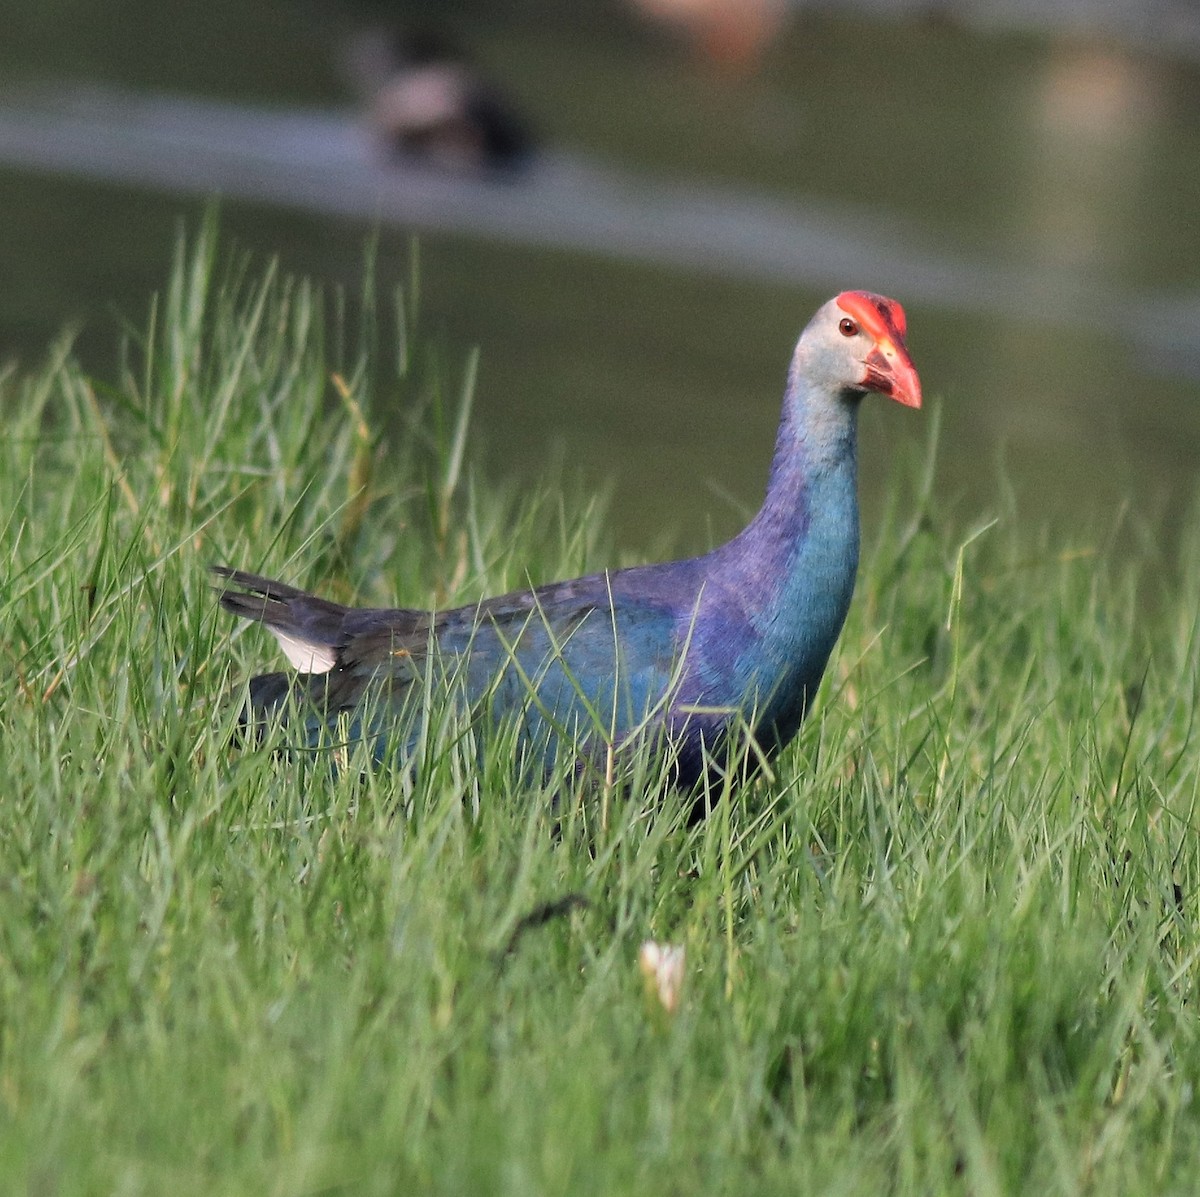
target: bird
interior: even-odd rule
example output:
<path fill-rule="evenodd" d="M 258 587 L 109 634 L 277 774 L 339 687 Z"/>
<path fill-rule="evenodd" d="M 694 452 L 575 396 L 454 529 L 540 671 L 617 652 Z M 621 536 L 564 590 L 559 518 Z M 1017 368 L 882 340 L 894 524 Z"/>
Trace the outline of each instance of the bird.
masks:
<path fill-rule="evenodd" d="M 388 158 L 402 158 L 458 174 L 513 175 L 529 167 L 535 155 L 535 139 L 526 120 L 502 90 L 486 78 L 459 48 L 443 35 L 431 30 L 402 31 L 379 28 L 365 30 L 350 41 L 343 55 L 345 70 L 362 96 L 375 141 Z"/>
<path fill-rule="evenodd" d="M 907 347 L 906 316 L 899 302 L 867 291 L 849 290 L 823 304 L 799 336 L 787 375 L 780 421 L 762 507 L 730 541 L 694 557 L 603 571 L 446 609 L 358 608 L 335 603 L 274 579 L 217 565 L 219 604 L 229 613 L 264 624 L 277 640 L 292 669 L 253 677 L 243 720 L 254 726 L 300 719 L 304 744 L 328 743 L 336 728 L 367 745 L 376 764 L 412 758 L 433 689 L 452 695 L 473 726 L 512 725 L 522 770 L 548 770 L 565 758 L 574 771 L 611 770 L 631 746 L 653 739 L 666 747 L 673 784 L 695 792 L 726 775 L 732 754 L 752 736 L 755 760 L 769 761 L 796 735 L 816 692 L 852 601 L 859 553 L 856 441 L 860 402 L 870 391 L 919 409 L 922 386 Z"/>

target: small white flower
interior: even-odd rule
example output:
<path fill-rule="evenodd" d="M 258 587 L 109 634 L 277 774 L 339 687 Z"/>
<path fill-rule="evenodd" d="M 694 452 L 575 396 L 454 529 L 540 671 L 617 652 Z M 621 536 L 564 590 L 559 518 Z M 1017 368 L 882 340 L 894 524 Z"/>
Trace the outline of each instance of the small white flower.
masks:
<path fill-rule="evenodd" d="M 685 949 L 683 945 L 665 945 L 649 940 L 642 944 L 639 953 L 639 967 L 645 980 L 648 995 L 654 995 L 668 1014 L 673 1014 L 678 1004 L 684 978 L 685 960 Z"/>

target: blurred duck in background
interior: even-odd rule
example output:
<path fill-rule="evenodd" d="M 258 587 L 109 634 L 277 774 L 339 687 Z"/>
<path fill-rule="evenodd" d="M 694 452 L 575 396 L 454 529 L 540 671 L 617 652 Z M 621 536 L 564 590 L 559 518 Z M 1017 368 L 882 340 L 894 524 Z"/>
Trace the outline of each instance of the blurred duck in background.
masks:
<path fill-rule="evenodd" d="M 427 32 L 409 34 L 374 28 L 357 34 L 348 42 L 343 58 L 347 73 L 366 106 L 369 122 L 381 146 L 388 154 L 415 160 L 443 169 L 472 173 L 508 172 L 524 169 L 534 157 L 534 140 L 526 122 L 504 95 L 443 37 Z"/>

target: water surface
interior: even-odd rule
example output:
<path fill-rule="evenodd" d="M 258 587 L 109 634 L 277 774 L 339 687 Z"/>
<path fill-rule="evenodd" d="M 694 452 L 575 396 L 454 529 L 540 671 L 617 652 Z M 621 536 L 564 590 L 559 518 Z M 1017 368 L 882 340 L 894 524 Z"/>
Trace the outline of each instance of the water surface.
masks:
<path fill-rule="evenodd" d="M 695 547 L 730 532 L 761 493 L 786 363 L 796 334 L 815 306 L 841 285 L 888 289 L 908 307 L 913 355 L 943 416 L 937 501 L 969 518 L 1014 497 L 1019 519 L 1051 523 L 1068 540 L 1104 535 L 1124 506 L 1164 536 L 1193 497 L 1200 430 L 1200 71 L 1112 43 L 982 34 L 944 24 L 810 16 L 796 22 L 751 76 L 724 78 L 596 4 L 553 14 L 528 0 L 499 15 L 465 4 L 458 32 L 529 113 L 555 154 L 594 168 L 819 212 L 854 244 L 878 246 L 852 278 L 834 281 L 819 263 L 789 262 L 779 277 L 527 244 L 477 233 L 421 233 L 422 329 L 454 375 L 470 345 L 482 349 L 476 423 L 482 456 L 493 473 L 535 479 L 547 455 L 563 455 L 590 480 L 612 484 L 615 538 L 633 556 L 662 544 Z M 0 63 L 14 83 L 70 78 L 299 109 L 341 111 L 349 98 L 333 67 L 333 39 L 358 16 L 346 10 L 320 20 L 302 6 L 279 3 L 177 3 L 169 21 L 156 5 L 132 1 L 117 14 L 64 0 L 35 15 L 22 11 Z M 13 168 L 1 168 L 0 355 L 32 359 L 65 320 L 81 321 L 80 351 L 100 372 L 110 368 L 121 317 L 140 323 L 149 289 L 161 285 L 176 229 L 197 221 L 203 200 Z M 228 238 L 333 283 L 356 288 L 370 220 L 227 201 L 221 222 Z M 887 477 L 920 455 L 929 420 L 874 401 L 864 413 L 863 479 L 870 519 Z M 380 229 L 380 275 L 407 278 L 412 228 Z"/>

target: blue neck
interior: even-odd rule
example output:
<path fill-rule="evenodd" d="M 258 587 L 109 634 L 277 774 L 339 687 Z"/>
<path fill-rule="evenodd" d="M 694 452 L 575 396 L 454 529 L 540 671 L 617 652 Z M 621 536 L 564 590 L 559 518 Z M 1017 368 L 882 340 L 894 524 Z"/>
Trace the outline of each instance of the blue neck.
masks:
<path fill-rule="evenodd" d="M 749 634 L 737 657 L 736 671 L 744 681 L 770 693 L 767 717 L 784 726 L 798 723 L 817 685 L 848 610 L 857 570 L 859 534 L 856 482 L 856 428 L 858 395 L 836 395 L 803 386 L 793 365 L 764 502 L 757 515 L 744 531 L 712 555 L 707 585 L 714 585 L 723 593 L 719 608 L 736 602 Z"/>

